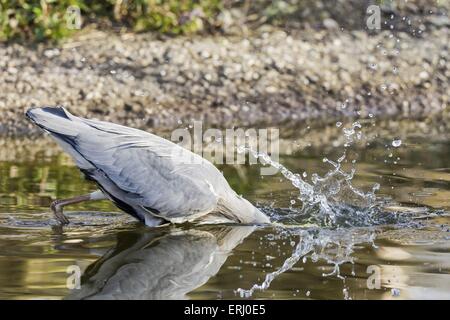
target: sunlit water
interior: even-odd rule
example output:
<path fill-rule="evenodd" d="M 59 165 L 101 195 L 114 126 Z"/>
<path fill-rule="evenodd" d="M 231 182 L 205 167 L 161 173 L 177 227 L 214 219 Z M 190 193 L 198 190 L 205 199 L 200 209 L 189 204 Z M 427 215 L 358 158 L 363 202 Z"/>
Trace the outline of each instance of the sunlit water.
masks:
<path fill-rule="evenodd" d="M 352 122 L 331 128 L 319 129 L 305 129 L 282 140 L 280 147 L 282 154 L 278 163 L 262 154 L 255 155 L 279 168 L 281 172 L 274 176 L 260 176 L 259 166 L 221 166 L 225 176 L 236 191 L 255 203 L 270 216 L 274 224 L 268 227 L 227 225 L 213 226 L 174 226 L 151 229 L 141 225 L 106 201 L 86 203 L 67 209 L 71 224 L 63 228 L 58 227 L 47 209 L 52 200 L 82 194 L 94 190 L 95 186 L 83 179 L 72 163 L 49 139 L 29 140 L 2 140 L 0 157 L 0 298 L 99 299 L 190 299 L 267 298 L 290 299 L 371 299 L 450 298 L 450 234 L 449 230 L 450 194 L 450 140 L 444 135 L 422 136 L 416 132 L 404 133 L 399 138 L 397 130 L 382 130 L 376 126 Z M 74 284 L 72 274 L 77 265 L 82 273 L 81 288 L 68 289 Z"/>

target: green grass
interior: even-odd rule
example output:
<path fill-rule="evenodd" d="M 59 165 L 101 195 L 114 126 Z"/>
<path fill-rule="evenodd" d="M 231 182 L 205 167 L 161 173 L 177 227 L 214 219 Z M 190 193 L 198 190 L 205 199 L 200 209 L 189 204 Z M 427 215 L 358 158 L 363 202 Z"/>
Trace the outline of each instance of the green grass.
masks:
<path fill-rule="evenodd" d="M 39 41 L 48 40 L 56 42 L 73 34 L 77 29 L 73 19 L 74 15 L 67 11 L 71 6 L 80 12 L 83 26 L 93 22 L 104 21 L 112 25 L 118 25 L 137 32 L 153 30 L 169 34 L 187 34 L 203 30 L 209 26 L 220 11 L 222 0 L 109 0 L 93 1 L 71 0 L 0 0 L 0 41 L 5 41 L 13 39 Z"/>

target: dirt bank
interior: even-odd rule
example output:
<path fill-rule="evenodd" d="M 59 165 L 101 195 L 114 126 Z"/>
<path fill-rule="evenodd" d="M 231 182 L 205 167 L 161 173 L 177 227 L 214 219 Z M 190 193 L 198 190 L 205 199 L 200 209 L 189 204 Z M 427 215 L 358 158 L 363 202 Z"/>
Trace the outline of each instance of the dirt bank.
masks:
<path fill-rule="evenodd" d="M 273 27 L 264 26 L 245 36 L 197 36 L 193 38 L 170 38 L 161 40 L 150 34 L 126 34 L 120 35 L 96 31 L 87 33 L 57 48 L 43 46 L 32 48 L 17 44 L 0 46 L 0 133 L 4 135 L 27 135 L 37 131 L 22 115 L 28 107 L 61 104 L 77 115 L 117 122 L 139 128 L 165 130 L 189 124 L 193 119 L 202 119 L 210 126 L 228 127 L 235 125 L 251 126 L 268 124 L 277 125 L 287 122 L 300 123 L 311 120 L 329 123 L 345 117 L 412 118 L 431 118 L 444 123 L 450 119 L 448 108 L 449 94 L 448 86 L 450 74 L 448 58 L 449 46 L 449 33 L 446 25 L 426 28 L 419 37 L 405 32 L 382 31 L 369 33 L 363 30 L 342 30 L 331 25 L 327 28 L 317 30 L 307 29 L 286 31 Z"/>

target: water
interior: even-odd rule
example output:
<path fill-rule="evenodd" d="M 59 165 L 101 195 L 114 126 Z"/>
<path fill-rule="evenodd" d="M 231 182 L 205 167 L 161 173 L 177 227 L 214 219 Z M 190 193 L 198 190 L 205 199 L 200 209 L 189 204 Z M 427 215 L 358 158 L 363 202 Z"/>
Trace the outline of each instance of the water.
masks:
<path fill-rule="evenodd" d="M 95 187 L 83 179 L 72 163 L 49 139 L 26 140 L 0 139 L 0 299 L 156 298 L 217 299 L 244 298 L 323 299 L 373 299 L 450 298 L 450 234 L 449 230 L 450 194 L 450 141 L 445 132 L 419 134 L 415 123 L 392 123 L 378 124 L 364 121 L 314 129 L 280 128 L 287 136 L 281 140 L 280 175 L 262 177 L 257 166 L 222 166 L 225 176 L 236 191 L 255 203 L 275 221 L 274 226 L 262 227 L 229 225 L 213 226 L 172 226 L 153 229 L 145 227 L 119 211 L 107 201 L 86 203 L 70 207 L 67 213 L 72 223 L 63 229 L 55 225 L 48 208 L 52 199 L 68 197 L 93 191 Z M 68 289 L 77 284 L 72 273 L 79 269 L 81 275 L 81 289 Z"/>

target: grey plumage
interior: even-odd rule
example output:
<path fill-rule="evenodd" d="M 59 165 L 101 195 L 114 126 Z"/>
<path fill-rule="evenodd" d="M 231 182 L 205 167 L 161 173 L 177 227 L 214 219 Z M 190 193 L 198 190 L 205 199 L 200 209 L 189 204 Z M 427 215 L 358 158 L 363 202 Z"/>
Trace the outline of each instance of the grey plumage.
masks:
<path fill-rule="evenodd" d="M 220 222 L 229 221 L 247 223 L 268 223 L 269 219 L 246 200 L 235 193 L 217 168 L 205 159 L 167 140 L 147 132 L 111 123 L 86 119 L 74 116 L 62 107 L 31 108 L 26 114 L 33 122 L 48 132 L 75 161 L 77 166 L 89 177 L 97 182 L 102 191 L 120 208 L 151 226 L 159 225 L 165 221 L 176 223 L 204 220 L 211 222 Z M 186 157 L 190 159 L 189 163 L 186 162 Z"/>
<path fill-rule="evenodd" d="M 119 233 L 117 245 L 87 269 L 83 275 L 80 289 L 72 291 L 66 299 L 120 300 L 127 299 L 186 299 L 186 294 L 203 285 L 218 272 L 234 248 L 253 232 L 255 226 L 228 226 L 219 228 L 180 230 L 176 229 L 160 228 L 153 230 L 135 230 L 131 232 Z"/>

